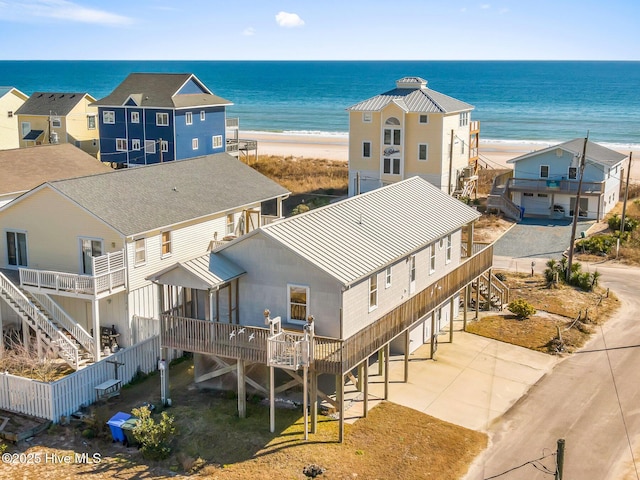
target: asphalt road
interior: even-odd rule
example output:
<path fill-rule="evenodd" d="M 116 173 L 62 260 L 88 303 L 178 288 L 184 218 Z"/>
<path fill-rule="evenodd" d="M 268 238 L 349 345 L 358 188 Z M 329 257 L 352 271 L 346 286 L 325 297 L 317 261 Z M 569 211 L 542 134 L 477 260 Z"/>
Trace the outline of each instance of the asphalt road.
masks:
<path fill-rule="evenodd" d="M 464 480 L 475 480 L 491 478 L 537 480 L 554 478 L 543 470 L 543 465 L 555 472 L 555 456 L 550 456 L 534 464 L 528 464 L 503 475 L 496 475 L 555 452 L 558 438 L 566 441 L 564 479 L 597 480 L 638 479 L 636 468 L 640 470 L 640 338 L 640 296 L 637 289 L 640 284 L 640 269 L 605 265 L 590 265 L 602 273 L 602 284 L 616 292 L 622 304 L 618 314 L 600 329 L 586 346 L 557 365 L 551 373 L 544 377 L 508 412 L 490 428 L 491 445 L 473 464 Z M 635 448 L 635 466 L 632 457 L 631 448 Z"/>

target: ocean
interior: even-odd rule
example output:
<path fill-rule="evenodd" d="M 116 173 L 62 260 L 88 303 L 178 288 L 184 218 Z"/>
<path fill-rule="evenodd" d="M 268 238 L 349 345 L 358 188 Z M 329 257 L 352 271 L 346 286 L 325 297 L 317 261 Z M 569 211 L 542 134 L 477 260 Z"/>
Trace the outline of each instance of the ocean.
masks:
<path fill-rule="evenodd" d="M 333 135 L 348 133 L 348 106 L 393 88 L 396 80 L 405 76 L 418 76 L 427 80 L 430 88 L 474 105 L 471 119 L 481 121 L 481 141 L 511 143 L 557 143 L 590 134 L 590 139 L 619 149 L 640 147 L 640 62 L 588 61 L 0 61 L 0 85 L 13 86 L 27 94 L 37 91 L 64 91 L 87 92 L 98 99 L 108 94 L 131 72 L 192 72 L 216 94 L 235 103 L 228 110 L 228 116 L 240 117 L 240 130 L 251 131 Z"/>

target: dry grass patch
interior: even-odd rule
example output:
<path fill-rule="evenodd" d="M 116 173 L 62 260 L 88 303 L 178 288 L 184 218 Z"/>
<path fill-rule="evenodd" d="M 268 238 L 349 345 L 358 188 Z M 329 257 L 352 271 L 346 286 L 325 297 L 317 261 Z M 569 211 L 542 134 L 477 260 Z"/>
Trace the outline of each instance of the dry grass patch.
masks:
<path fill-rule="evenodd" d="M 483 214 L 474 226 L 474 241 L 484 243 L 493 243 L 503 235 L 514 223 L 512 220 L 506 219 L 501 215 L 489 214 Z"/>
<path fill-rule="evenodd" d="M 559 328 L 567 351 L 572 351 L 581 346 L 589 339 L 593 324 L 598 324 L 610 318 L 619 306 L 619 301 L 614 294 L 598 287 L 592 292 L 586 292 L 567 285 L 560 285 L 556 288 L 548 288 L 543 275 L 530 276 L 526 274 L 507 272 L 505 282 L 510 288 L 510 299 L 523 298 L 535 307 L 538 313 L 525 320 L 518 320 L 516 316 L 507 311 L 499 313 L 490 313 L 483 315 L 479 321 L 468 324 L 467 331 L 483 336 L 544 352 L 555 351 L 552 340 L 557 337 Z M 580 321 L 575 320 L 580 316 Z"/>

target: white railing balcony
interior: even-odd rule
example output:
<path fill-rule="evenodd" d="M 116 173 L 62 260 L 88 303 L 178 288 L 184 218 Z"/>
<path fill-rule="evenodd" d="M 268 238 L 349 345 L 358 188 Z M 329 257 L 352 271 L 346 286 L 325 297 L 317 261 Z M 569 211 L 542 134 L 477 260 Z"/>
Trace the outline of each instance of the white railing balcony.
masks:
<path fill-rule="evenodd" d="M 227 117 L 226 120 L 226 128 L 235 128 L 235 129 L 239 128 L 239 118 L 235 117 Z"/>
<path fill-rule="evenodd" d="M 93 270 L 93 275 L 77 274 L 55 271 L 26 268 L 19 268 L 21 286 L 35 289 L 42 292 L 70 296 L 104 297 L 121 291 L 126 288 L 126 270 L 124 258 L 124 251 L 119 251 L 92 258 Z"/>
<path fill-rule="evenodd" d="M 269 365 L 288 369 L 297 370 L 303 366 L 308 366 L 310 362 L 310 356 L 309 341 L 306 335 L 282 331 L 281 332 L 269 337 L 267 345 L 268 349 L 267 356 Z"/>
<path fill-rule="evenodd" d="M 269 215 L 261 215 L 261 225 L 268 225 L 282 219 L 281 217 Z"/>

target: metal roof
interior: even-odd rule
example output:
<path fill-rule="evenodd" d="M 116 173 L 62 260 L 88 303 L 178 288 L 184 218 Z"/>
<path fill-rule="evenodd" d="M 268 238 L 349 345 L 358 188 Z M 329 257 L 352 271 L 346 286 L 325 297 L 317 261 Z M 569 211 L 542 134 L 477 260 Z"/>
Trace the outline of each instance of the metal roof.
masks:
<path fill-rule="evenodd" d="M 586 160 L 598 164 L 609 167 L 615 166 L 627 158 L 627 155 L 622 154 L 593 142 L 588 141 L 586 151 Z M 535 151 L 507 161 L 507 163 L 515 163 L 528 158 L 560 148 L 574 155 L 582 156 L 584 148 L 584 138 L 576 138 L 576 139 L 546 148 Z"/>
<path fill-rule="evenodd" d="M 311 263 L 334 277 L 345 285 L 349 285 L 371 274 L 479 218 L 479 213 L 456 199 L 446 194 L 420 177 L 412 178 L 375 190 L 262 227 L 260 231 L 296 253 Z M 242 241 L 242 237 L 234 242 Z"/>
<path fill-rule="evenodd" d="M 87 96 L 90 102 L 96 100 L 86 92 L 34 92 L 15 113 L 18 115 L 38 115 L 47 116 L 51 115 L 64 116 L 70 113 L 73 108 Z"/>
<path fill-rule="evenodd" d="M 215 106 L 232 105 L 233 103 L 229 101 L 211 93 L 207 87 L 192 74 L 188 73 L 132 73 L 107 96 L 93 103 L 94 106 L 123 106 L 131 98 L 139 107 L 174 108 L 182 108 L 200 106 Z M 176 94 L 184 84 L 192 79 L 203 89 L 205 93 Z"/>
<path fill-rule="evenodd" d="M 196 288 L 204 290 L 220 286 L 246 273 L 246 271 L 234 263 L 227 259 L 220 256 L 208 253 L 199 257 L 186 261 L 177 263 L 168 268 L 149 276 L 147 280 L 166 285 L 173 285 L 186 286 L 192 288 Z M 189 284 L 185 285 L 185 275 L 190 279 Z"/>
<path fill-rule="evenodd" d="M 26 101 L 28 99 L 28 95 L 25 94 L 16 88 L 15 87 L 7 86 L 0 86 L 0 98 L 11 92 L 14 92 L 16 96 L 20 97 L 21 98 Z"/>
<path fill-rule="evenodd" d="M 473 110 L 474 106 L 428 88 L 426 80 L 419 77 L 405 77 L 396 81 L 396 88 L 368 99 L 346 108 L 350 111 L 377 111 L 381 110 L 391 103 L 394 102 L 407 112 L 422 113 L 448 113 Z"/>
<path fill-rule="evenodd" d="M 227 153 L 222 153 L 136 168 L 119 170 L 108 173 L 52 182 L 46 184 L 63 194 L 110 225 L 120 233 L 127 236 L 146 232 L 275 198 L 290 193 L 286 189 Z"/>

